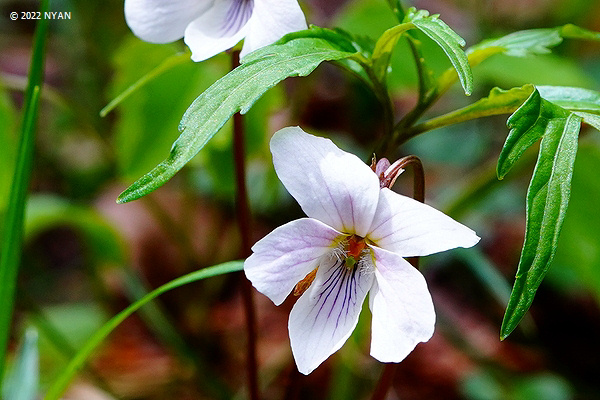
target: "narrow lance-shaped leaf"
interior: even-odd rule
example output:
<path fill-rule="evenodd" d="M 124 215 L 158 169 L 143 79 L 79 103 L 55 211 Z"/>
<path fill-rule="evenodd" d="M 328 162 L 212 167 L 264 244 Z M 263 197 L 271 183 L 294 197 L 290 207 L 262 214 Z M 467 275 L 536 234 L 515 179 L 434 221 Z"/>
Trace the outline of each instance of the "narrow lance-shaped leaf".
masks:
<path fill-rule="evenodd" d="M 555 46 L 561 43 L 563 39 L 558 29 L 554 28 L 545 28 L 543 29 L 535 29 L 518 31 L 499 38 L 486 40 L 468 49 L 467 54 L 474 57 L 480 62 L 478 54 L 484 54 L 485 50 L 490 49 L 496 49 L 497 52 L 501 52 L 510 56 L 521 57 L 536 54 L 546 54 L 551 52 L 550 48 Z"/>
<path fill-rule="evenodd" d="M 245 57 L 243 64 L 216 82 L 193 102 L 182 118 L 179 129 L 182 133 L 173 145 L 169 157 L 137 181 L 120 195 L 117 201 L 123 203 L 137 199 L 151 192 L 164 184 L 201 150 L 204 146 L 235 112 L 246 113 L 258 99 L 269 89 L 285 78 L 293 76 L 306 76 L 322 62 L 342 59 L 352 57 L 354 53 L 342 50 L 326 40 L 318 38 L 299 38 L 283 44 L 276 44 L 265 47 Z"/>
<path fill-rule="evenodd" d="M 402 23 L 387 30 L 377 41 L 373 55 L 373 68 L 377 76 L 382 80 L 385 76 L 390 60 L 391 54 L 402 34 L 411 29 L 417 29 L 421 31 L 439 45 L 448 57 L 457 73 L 466 94 L 471 95 L 473 88 L 473 81 L 472 72 L 466 55 L 461 47 L 465 45 L 465 41 L 436 15 L 431 15 L 425 10 L 417 10 L 410 7 Z"/>
<path fill-rule="evenodd" d="M 600 131 L 600 93 L 592 90 L 573 87 L 549 86 L 538 86 L 537 88 L 543 98 L 553 103 L 571 111 L 580 116 L 584 122 L 592 126 Z M 579 29 L 581 28 L 573 27 Z"/>
<path fill-rule="evenodd" d="M 548 119 L 552 115 L 541 115 L 548 112 L 548 107 L 541 107 L 544 101 L 537 90 L 534 90 L 527 99 L 507 120 L 507 124 L 510 130 L 498 160 L 497 169 L 497 174 L 499 179 L 503 179 L 506 174 L 527 149 L 542 138 L 548 127 Z"/>
<path fill-rule="evenodd" d="M 474 66 L 490 56 L 497 53 L 503 53 L 510 56 L 523 57 L 538 54 L 546 54 L 551 52 L 551 48 L 561 44 L 564 38 L 600 41 L 600 33 L 583 29 L 571 24 L 566 25 L 553 28 L 532 29 L 514 32 L 505 36 L 494 39 L 489 39 L 471 47 L 466 51 L 472 66 Z"/>
<path fill-rule="evenodd" d="M 600 93 L 592 90 L 574 87 L 552 86 L 537 86 L 537 88 L 543 98 L 563 108 L 573 111 L 584 111 L 599 114 L 600 112 Z"/>
<path fill-rule="evenodd" d="M 593 114 L 585 112 L 574 112 L 574 113 L 582 118 L 585 123 L 593 127 L 597 130 L 600 131 L 600 115 Z"/>
<path fill-rule="evenodd" d="M 407 14 L 406 19 L 411 21 L 415 26 L 439 45 L 448 57 L 457 73 L 465 94 L 470 95 L 473 90 L 473 78 L 471 68 L 467 57 L 462 48 L 466 43 L 465 41 L 436 15 L 428 16 L 427 12 L 415 12 L 412 8 Z"/>
<path fill-rule="evenodd" d="M 536 89 L 527 100 L 508 120 L 508 125 L 511 129 L 499 159 L 497 171 L 499 178 L 503 178 L 526 149 L 541 139 L 540 149 L 537 162 L 527 194 L 527 216 L 525 240 L 514 284 L 501 329 L 501 339 L 506 338 L 518 324 L 532 304 L 534 296 L 546 273 L 554 256 L 558 239 L 568 204 L 573 167 L 577 149 L 578 137 L 581 121 L 580 117 L 542 98 Z"/>
<path fill-rule="evenodd" d="M 600 41 L 600 33 L 583 29 L 571 24 L 553 28 L 533 29 L 514 32 L 499 38 L 485 40 L 467 49 L 466 52 L 471 67 L 474 67 L 493 55 L 500 54 L 517 57 L 524 57 L 539 54 L 545 54 L 550 53 L 550 49 L 560 44 L 564 38 Z M 455 69 L 448 69 L 440 78 L 439 82 L 440 92 L 445 91 L 454 81 L 457 78 Z"/>
<path fill-rule="evenodd" d="M 392 53 L 402 34 L 411 29 L 416 29 L 415 25 L 409 22 L 405 22 L 395 26 L 385 31 L 377 41 L 372 56 L 372 67 L 375 74 L 380 80 L 384 81 L 388 69 Z"/>

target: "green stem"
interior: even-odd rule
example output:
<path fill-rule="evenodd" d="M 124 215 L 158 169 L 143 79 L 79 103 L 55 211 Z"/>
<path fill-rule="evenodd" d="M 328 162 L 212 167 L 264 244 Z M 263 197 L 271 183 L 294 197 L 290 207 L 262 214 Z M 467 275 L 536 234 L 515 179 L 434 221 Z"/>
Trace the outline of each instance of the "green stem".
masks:
<path fill-rule="evenodd" d="M 413 126 L 418 120 L 458 79 L 458 74 L 454 68 L 450 68 L 442 74 L 438 80 L 437 84 L 433 84 L 433 78 L 430 71 L 424 63 L 420 50 L 418 40 L 413 36 L 409 35 L 408 40 L 416 63 L 419 80 L 419 98 L 416 107 L 408 113 L 395 125 L 392 136 L 385 150 L 389 152 L 416 135 L 443 126 L 453 124 L 486 115 L 475 116 L 460 120 L 450 121 L 451 113 L 431 120 L 419 125 Z M 487 51 L 468 55 L 469 64 L 472 68 L 477 65 L 487 58 L 493 55 L 501 52 L 501 48 L 494 48 Z M 504 114 L 504 112 L 490 113 L 488 115 Z"/>
<path fill-rule="evenodd" d="M 479 112 L 468 113 L 464 113 L 462 109 L 458 110 L 433 118 L 422 123 L 411 127 L 405 128 L 397 126 L 393 129 L 396 136 L 396 145 L 399 145 L 424 132 L 459 123 L 479 118 L 496 115 L 511 114 L 519 107 L 517 106 L 508 106 L 506 107 L 500 107 L 493 109 L 483 110 Z"/>
<path fill-rule="evenodd" d="M 414 59 L 417 71 L 419 88 L 419 95 L 417 105 L 417 107 L 427 104 L 431 95 L 430 90 L 434 87 L 432 71 L 427 66 L 421 50 L 421 42 L 414 36 L 414 32 L 409 31 L 407 35 L 407 39 Z"/>
<path fill-rule="evenodd" d="M 379 80 L 373 70 L 367 62 L 361 62 L 362 65 L 372 83 L 372 88 L 383 109 L 384 114 L 385 128 L 384 138 L 389 136 L 392 134 L 394 127 L 394 111 L 392 102 L 386 85 Z"/>
<path fill-rule="evenodd" d="M 418 90 L 419 94 L 417 102 L 414 108 L 403 117 L 393 128 L 390 135 L 387 136 L 388 139 L 382 142 L 376 149 L 381 153 L 387 155 L 391 153 L 401 142 L 402 132 L 407 128 L 413 125 L 423 114 L 439 97 L 437 87 L 434 83 L 434 80 L 431 69 L 427 66 L 421 50 L 421 43 L 416 37 L 413 32 L 407 32 L 407 40 L 416 66 L 418 79 Z"/>
<path fill-rule="evenodd" d="M 178 53 L 168 58 L 137 81 L 130 86 L 115 98 L 100 111 L 100 116 L 104 117 L 127 98 L 133 93 L 151 81 L 158 76 L 172 69 L 177 66 L 190 61 L 190 52 L 184 52 Z"/>
<path fill-rule="evenodd" d="M 385 150 L 386 154 L 392 151 L 406 140 L 405 135 L 406 130 L 414 124 L 431 106 L 440 96 L 435 85 L 432 84 L 432 78 L 430 69 L 425 64 L 420 50 L 420 46 L 414 38 L 409 37 L 408 41 L 416 63 L 419 80 L 419 97 L 416 106 L 408 113 L 394 126 L 392 135 Z"/>
<path fill-rule="evenodd" d="M 416 107 L 397 123 L 394 129 L 393 139 L 390 142 L 389 150 L 400 145 L 415 136 L 426 131 L 480 117 L 501 114 L 506 114 L 514 112 L 517 108 L 510 108 L 490 110 L 486 113 L 474 114 L 469 116 L 463 115 L 458 117 L 458 111 L 447 114 L 430 120 L 416 126 L 412 125 L 458 80 L 458 74 L 454 68 L 450 68 L 444 72 L 438 80 L 437 85 L 432 85 L 430 90 L 421 98 L 421 93 Z M 486 59 L 494 55 L 502 52 L 502 48 L 491 48 L 486 51 L 475 52 L 468 55 L 469 64 L 472 68 L 476 66 Z M 417 54 L 413 50 L 413 54 L 417 59 Z M 417 70 L 419 71 L 419 64 L 417 64 Z"/>
<path fill-rule="evenodd" d="M 29 82 L 25 96 L 25 107 L 16 164 L 3 233 L 1 246 L 0 273 L 0 387 L 2 382 L 10 333 L 14 302 L 14 295 L 21 256 L 24 214 L 28 188 L 30 183 L 34 153 L 35 131 L 41 86 L 44 72 L 45 41 L 48 25 L 48 20 L 43 19 L 38 22 L 35 33 L 31 64 L 29 72 Z M 49 10 L 49 0 L 43 0 L 40 7 L 41 14 Z"/>

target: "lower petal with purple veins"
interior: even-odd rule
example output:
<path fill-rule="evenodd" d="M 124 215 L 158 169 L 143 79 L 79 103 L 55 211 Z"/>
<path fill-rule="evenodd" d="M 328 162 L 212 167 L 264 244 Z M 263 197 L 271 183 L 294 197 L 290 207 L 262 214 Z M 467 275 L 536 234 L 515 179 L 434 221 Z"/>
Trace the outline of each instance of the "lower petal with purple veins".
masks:
<path fill-rule="evenodd" d="M 292 351 L 299 371 L 304 374 L 308 374 L 312 371 L 342 346 L 349 337 L 356 326 L 363 303 L 374 279 L 373 273 L 357 264 L 351 268 L 347 267 L 343 259 L 330 255 L 322 259 L 315 280 L 309 289 L 298 299 L 291 312 L 289 322 L 289 329 Z"/>

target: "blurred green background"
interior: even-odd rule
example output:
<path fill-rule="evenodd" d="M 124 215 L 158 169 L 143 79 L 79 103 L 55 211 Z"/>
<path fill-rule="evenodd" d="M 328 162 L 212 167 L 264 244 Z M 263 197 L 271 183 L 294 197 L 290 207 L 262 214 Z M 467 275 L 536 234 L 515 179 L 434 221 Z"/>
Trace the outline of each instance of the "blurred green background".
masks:
<path fill-rule="evenodd" d="M 234 212 L 233 158 L 229 123 L 172 181 L 148 197 L 126 205 L 114 204 L 120 191 L 165 158 L 178 133 L 177 123 L 193 99 L 230 69 L 230 56 L 224 53 L 198 65 L 186 59 L 133 94 L 103 119 L 98 113 L 112 99 L 159 64 L 185 50 L 182 42 L 164 45 L 144 43 L 131 34 L 124 22 L 122 1 L 53 0 L 52 10 L 72 12 L 72 19 L 51 21 L 31 195 L 27 210 L 25 247 L 19 278 L 10 354 L 15 354 L 27 328 L 38 329 L 42 392 L 85 340 L 109 318 L 142 294 L 187 272 L 237 258 L 239 241 Z M 424 258 L 422 269 L 430 285 L 438 317 L 436 334 L 400 364 L 389 399 L 551 400 L 600 398 L 600 242 L 600 215 L 596 209 L 600 196 L 600 134 L 588 127 L 583 128 L 573 178 L 572 197 L 554 262 L 535 299 L 530 315 L 509 339 L 500 343 L 498 332 L 523 241 L 525 217 L 525 194 L 534 158 L 501 182 L 495 181 L 494 166 L 507 132 L 505 115 L 470 122 L 418 136 L 399 149 L 397 156 L 416 154 L 425 162 L 428 201 L 477 231 L 483 240 L 476 248 Z M 165 294 L 153 306 L 127 320 L 111 335 L 70 388 L 67 399 L 198 399 L 244 398 L 244 322 L 237 279 L 221 276 Z M 382 112 L 374 96 L 358 80 L 332 65 L 323 65 L 307 78 L 292 78 L 272 89 L 247 113 L 248 175 L 255 241 L 279 225 L 303 214 L 274 175 L 268 145 L 270 135 L 284 126 L 299 125 L 308 132 L 329 136 L 345 149 L 367 160 L 382 126 Z M 257 293 L 260 377 L 264 399 L 368 399 L 383 367 L 368 355 L 370 315 L 366 307 L 356 332 L 340 351 L 307 378 L 295 372 L 287 335 L 287 318 L 293 299 L 278 307 Z M 467 40 L 467 45 L 522 29 L 559 26 L 568 22 L 600 32 L 600 3 L 594 0 L 430 0 L 410 4 L 437 14 Z M 474 69 L 475 93 L 468 99 L 456 86 L 428 112 L 433 116 L 463 106 L 486 95 L 494 85 L 506 89 L 527 83 L 578 86 L 600 91 L 600 44 L 567 40 L 550 54 L 527 58 L 495 56 Z M 0 0 L 0 221 L 5 211 L 15 155 L 34 21 L 8 19 L 10 11 L 36 11 L 39 2 Z M 376 38 L 395 22 L 385 0 L 301 0 L 309 22 Z M 398 115 L 408 112 L 417 98 L 415 69 L 406 44 L 400 43 L 393 56 L 390 88 Z M 423 36 L 425 56 L 438 74 L 451 66 L 440 49 Z M 396 185 L 396 190 L 410 196 L 411 179 L 407 173 Z"/>

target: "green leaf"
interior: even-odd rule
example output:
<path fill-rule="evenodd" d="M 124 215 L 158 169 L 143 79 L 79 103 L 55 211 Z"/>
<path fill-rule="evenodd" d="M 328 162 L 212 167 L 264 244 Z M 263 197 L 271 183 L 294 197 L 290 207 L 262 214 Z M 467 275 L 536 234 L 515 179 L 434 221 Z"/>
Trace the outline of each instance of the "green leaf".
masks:
<path fill-rule="evenodd" d="M 527 194 L 527 215 L 525 239 L 510 299 L 505 314 L 501 330 L 501 339 L 505 338 L 514 330 L 529 308 L 555 254 L 557 243 L 569 200 L 572 174 L 581 123 L 580 117 L 542 98 L 536 89 L 527 100 L 507 121 L 510 131 L 498 161 L 497 173 L 499 178 L 503 178 L 522 154 L 532 145 L 541 138 L 540 149 L 537 162 Z"/>
<path fill-rule="evenodd" d="M 583 112 L 574 112 L 574 113 L 582 118 L 585 123 L 593 127 L 597 130 L 600 131 L 600 115 Z"/>
<path fill-rule="evenodd" d="M 404 18 L 398 19 L 390 10 L 389 4 L 380 0 L 349 1 L 336 15 L 331 25 L 340 27 L 357 35 L 373 38 L 378 38 L 388 29 L 400 24 Z M 387 77 L 387 86 L 392 90 L 413 88 L 418 82 L 414 63 L 405 61 L 412 58 L 411 50 L 407 41 L 400 41 L 392 54 L 391 68 L 394 73 Z M 435 53 L 439 48 L 434 42 L 427 40 L 422 45 L 429 50 L 434 47 L 434 51 L 427 54 L 436 57 L 440 56 Z M 441 56 L 446 57 L 440 50 Z"/>
<path fill-rule="evenodd" d="M 371 68 L 376 79 L 380 82 L 388 84 L 388 73 L 392 71 L 391 60 L 399 40 L 404 33 L 412 29 L 417 29 L 414 24 L 408 22 L 404 22 L 385 31 L 380 37 L 375 44 L 371 58 Z M 410 37 L 406 43 L 409 47 L 412 45 L 413 58 L 417 58 L 420 54 L 421 42 Z M 417 66 L 421 67 L 424 71 L 424 76 L 430 77 L 432 74 L 431 70 L 425 66 L 425 61 L 422 59 L 415 59 Z M 403 71 L 399 71 L 404 75 Z M 417 67 L 417 72 L 420 70 Z M 419 54 L 415 55 L 417 51 Z M 419 50 L 416 50 L 417 46 Z M 395 70 L 397 74 L 399 72 Z"/>
<path fill-rule="evenodd" d="M 497 175 L 499 179 L 503 179 L 515 163 L 527 149 L 543 137 L 547 133 L 555 132 L 556 126 L 550 122 L 554 119 L 566 118 L 570 113 L 562 108 L 558 107 L 543 99 L 538 91 L 534 90 L 524 103 L 511 115 L 507 121 L 507 126 L 511 129 L 499 157 L 497 168 Z"/>
<path fill-rule="evenodd" d="M 392 52 L 401 36 L 407 31 L 411 29 L 417 29 L 421 31 L 440 46 L 449 59 L 457 73 L 467 96 L 471 94 L 473 89 L 473 81 L 472 72 L 467 57 L 461 47 L 465 45 L 465 41 L 447 25 L 443 21 L 439 19 L 439 15 L 429 15 L 428 11 L 410 8 L 407 13 L 403 23 L 389 29 L 378 39 L 373 52 L 373 68 L 376 75 L 383 81 L 387 72 Z"/>
<path fill-rule="evenodd" d="M 600 199 L 600 182 L 597 178 L 597 173 L 600 162 L 600 150 L 595 135 L 589 135 L 580 139 L 573 177 L 571 195 L 568 214 L 562 229 L 560 242 L 553 262 L 553 266 L 549 271 L 546 279 L 563 292 L 576 293 L 589 292 L 596 300 L 596 304 L 600 304 L 600 247 L 597 242 L 600 235 L 600 215 L 594 206 L 590 206 L 590 199 Z"/>
<path fill-rule="evenodd" d="M 499 38 L 486 40 L 476 45 L 469 48 L 466 53 L 469 57 L 481 61 L 482 55 L 491 55 L 499 52 L 504 53 L 510 56 L 523 57 L 538 54 L 546 54 L 551 52 L 550 48 L 555 46 L 561 43 L 563 39 L 558 28 L 548 28 L 546 29 L 535 29 L 519 31 L 510 34 Z"/>
<path fill-rule="evenodd" d="M 423 10 L 417 11 L 413 8 L 408 10 L 405 20 L 409 21 L 439 45 L 448 57 L 457 73 L 461 84 L 466 94 L 469 95 L 473 92 L 473 78 L 472 73 L 468 59 L 461 47 L 465 45 L 465 41 L 436 15 L 429 16 L 428 12 Z"/>
<path fill-rule="evenodd" d="M 536 86 L 542 97 L 547 100 L 563 108 L 574 111 L 581 111 L 595 113 L 600 113 L 600 93 L 592 90 L 574 87 L 554 86 Z"/>
<path fill-rule="evenodd" d="M 2 392 L 2 398 L 5 400 L 31 400 L 37 398 L 37 394 L 39 383 L 39 363 L 38 334 L 35 329 L 28 329 L 25 334 L 23 342 L 19 350 L 11 371 L 6 378 Z"/>
<path fill-rule="evenodd" d="M 385 31 L 381 37 L 376 42 L 372 57 L 372 67 L 375 74 L 379 79 L 383 81 L 387 73 L 392 53 L 402 34 L 411 29 L 416 29 L 415 25 L 411 23 L 402 23 Z"/>
<path fill-rule="evenodd" d="M 38 108 L 44 68 L 46 35 L 48 28 L 48 20 L 43 19 L 38 22 L 35 33 L 27 90 L 25 96 L 23 118 L 20 133 L 20 139 L 7 211 L 0 246 L 0 377 L 2 377 L 4 367 L 13 311 L 14 295 L 21 255 L 24 210 L 32 169 L 35 141 L 35 130 L 38 114 Z M 43 14 L 49 9 L 49 0 L 42 0 L 39 11 Z"/>
<path fill-rule="evenodd" d="M 523 85 L 525 86 L 504 90 L 496 87 L 491 90 L 489 96 L 481 99 L 470 105 L 446 114 L 431 119 L 408 130 L 411 137 L 419 133 L 470 120 L 487 116 L 512 113 L 531 95 L 534 90 L 534 85 Z"/>
<path fill-rule="evenodd" d="M 337 28 L 333 29 L 323 28 L 312 24 L 309 29 L 293 32 L 286 35 L 276 42 L 275 45 L 285 44 L 297 39 L 308 38 L 327 40 L 326 41 L 340 50 L 346 51 L 352 53 L 360 52 L 365 58 L 369 58 L 373 50 L 372 42 L 366 37 L 356 37 L 344 30 Z M 242 63 L 247 63 L 261 57 L 260 52 L 254 52 L 247 55 L 242 61 Z"/>
<path fill-rule="evenodd" d="M 472 66 L 477 64 L 493 54 L 500 53 L 504 53 L 510 56 L 521 57 L 551 53 L 551 48 L 560 44 L 564 38 L 591 40 L 600 40 L 600 33 L 590 31 L 583 29 L 571 24 L 554 28 L 533 29 L 514 32 L 505 36 L 498 38 L 485 40 L 478 44 L 471 47 L 466 51 Z"/>
<path fill-rule="evenodd" d="M 323 39 L 309 38 L 299 38 L 286 43 L 267 46 L 245 57 L 243 64 L 216 82 L 194 101 L 182 118 L 179 129 L 182 133 L 173 145 L 169 157 L 123 192 L 116 202 L 123 203 L 137 199 L 160 187 L 165 183 L 201 150 L 204 146 L 235 112 L 246 113 L 258 99 L 270 88 L 285 78 L 293 76 L 306 76 L 322 62 L 342 59 L 351 57 L 355 54 L 345 51 Z"/>
<path fill-rule="evenodd" d="M 243 261 L 231 261 L 190 273 L 165 284 L 149 293 L 113 317 L 94 334 L 78 352 L 50 387 L 44 398 L 47 400 L 54 400 L 59 398 L 77 372 L 84 364 L 88 358 L 92 353 L 109 334 L 122 322 L 129 316 L 146 304 L 163 293 L 184 285 L 201 280 L 212 277 L 243 270 Z"/>
<path fill-rule="evenodd" d="M 570 24 L 554 28 L 533 29 L 514 32 L 505 36 L 498 38 L 485 40 L 467 49 L 466 52 L 471 67 L 474 67 L 490 57 L 497 54 L 504 54 L 515 57 L 525 57 L 550 53 L 550 49 L 561 43 L 564 38 L 591 40 L 600 40 L 600 33 L 589 31 L 578 27 L 574 25 Z M 456 78 L 455 71 L 449 69 L 444 73 L 440 79 L 440 92 L 444 91 L 453 83 Z"/>
<path fill-rule="evenodd" d="M 336 46 L 341 50 L 353 53 L 358 53 L 366 60 L 371 58 L 375 47 L 375 43 L 370 37 L 354 35 L 340 28 L 330 29 L 320 27 L 311 24 L 310 29 L 306 30 L 289 33 L 279 40 L 276 44 L 284 44 L 296 39 L 303 38 L 312 38 L 323 39 Z M 354 58 L 347 58 L 334 61 L 338 64 L 342 66 L 362 79 L 367 85 L 372 86 L 372 82 L 365 70 L 364 66 Z M 242 62 L 248 62 L 248 56 Z"/>

